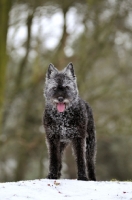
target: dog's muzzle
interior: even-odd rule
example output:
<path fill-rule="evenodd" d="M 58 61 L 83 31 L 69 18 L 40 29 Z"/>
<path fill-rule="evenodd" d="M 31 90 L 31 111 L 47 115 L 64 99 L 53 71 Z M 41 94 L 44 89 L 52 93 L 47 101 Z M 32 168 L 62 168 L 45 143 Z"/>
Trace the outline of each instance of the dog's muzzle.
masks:
<path fill-rule="evenodd" d="M 68 103 L 69 105 L 69 100 L 67 99 L 62 98 L 64 97 L 58 97 L 58 99 L 54 99 L 53 101 L 56 105 L 57 111 L 60 112 L 64 112 L 67 106 Z"/>

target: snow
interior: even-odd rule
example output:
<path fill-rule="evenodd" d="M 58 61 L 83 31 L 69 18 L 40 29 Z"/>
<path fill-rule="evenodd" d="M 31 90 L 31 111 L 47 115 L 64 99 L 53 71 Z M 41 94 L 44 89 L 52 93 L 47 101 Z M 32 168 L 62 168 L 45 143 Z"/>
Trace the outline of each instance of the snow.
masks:
<path fill-rule="evenodd" d="M 25 200 L 29 199 L 34 200 L 51 200 L 55 199 L 60 200 L 110 200 L 124 200 L 122 199 L 128 200 L 132 200 L 132 182 L 120 182 L 116 181 L 112 182 L 100 182 L 86 181 L 68 180 L 60 179 L 62 180 L 57 180 L 39 179 L 41 180 L 25 181 L 16 182 L 4 183 L 0 183 L 0 200 Z"/>

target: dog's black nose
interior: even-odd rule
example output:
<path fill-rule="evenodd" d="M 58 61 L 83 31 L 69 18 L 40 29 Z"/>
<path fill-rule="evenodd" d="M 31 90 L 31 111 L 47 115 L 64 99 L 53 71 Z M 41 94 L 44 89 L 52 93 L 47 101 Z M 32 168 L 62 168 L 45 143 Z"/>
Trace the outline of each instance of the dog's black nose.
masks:
<path fill-rule="evenodd" d="M 64 98 L 62 97 L 58 97 L 58 101 L 61 102 L 63 102 Z"/>

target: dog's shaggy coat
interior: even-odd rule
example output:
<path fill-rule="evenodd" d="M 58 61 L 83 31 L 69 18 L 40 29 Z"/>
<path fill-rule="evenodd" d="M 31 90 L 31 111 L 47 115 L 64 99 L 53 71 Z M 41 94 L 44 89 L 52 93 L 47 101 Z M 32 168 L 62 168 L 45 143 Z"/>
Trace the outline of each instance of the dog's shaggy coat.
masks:
<path fill-rule="evenodd" d="M 88 103 L 81 99 L 78 94 L 78 90 L 76 80 L 72 63 L 68 63 L 70 64 L 62 71 L 58 71 L 51 63 L 49 66 L 48 71 L 46 75 L 46 79 L 44 93 L 46 104 L 43 118 L 43 122 L 45 129 L 46 133 L 46 137 L 49 153 L 49 170 L 48 179 L 56 179 L 60 178 L 61 174 L 62 162 L 62 155 L 64 150 L 69 143 L 70 142 L 72 144 L 76 160 L 77 166 L 78 176 L 78 180 L 96 180 L 95 171 L 96 144 L 95 129 L 94 121 L 93 117 L 92 110 Z"/>

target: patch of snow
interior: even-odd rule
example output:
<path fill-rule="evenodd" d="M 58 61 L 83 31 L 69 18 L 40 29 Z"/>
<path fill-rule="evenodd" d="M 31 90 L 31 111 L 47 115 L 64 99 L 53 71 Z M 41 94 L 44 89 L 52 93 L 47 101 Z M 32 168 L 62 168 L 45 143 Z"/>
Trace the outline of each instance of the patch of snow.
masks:
<path fill-rule="evenodd" d="M 36 200 L 45 200 L 43 199 L 50 200 L 56 199 L 59 200 L 91 200 L 118 200 L 123 199 L 132 200 L 132 182 L 98 182 L 88 181 L 66 180 L 56 180 L 40 179 L 42 180 L 26 181 L 15 182 L 5 183 L 0 183 L 0 199 L 3 200 L 25 200 L 29 199 Z"/>

